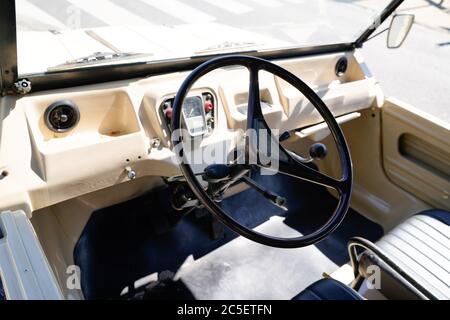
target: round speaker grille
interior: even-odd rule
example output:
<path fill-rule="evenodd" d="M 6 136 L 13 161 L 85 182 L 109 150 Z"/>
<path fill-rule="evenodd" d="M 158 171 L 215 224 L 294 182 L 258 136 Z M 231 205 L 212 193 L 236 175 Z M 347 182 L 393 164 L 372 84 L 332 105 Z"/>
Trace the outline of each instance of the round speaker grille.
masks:
<path fill-rule="evenodd" d="M 80 118 L 80 113 L 78 108 L 76 104 L 71 101 L 68 100 L 64 101 L 58 101 L 54 103 L 47 108 L 45 112 L 45 121 L 48 128 L 53 131 L 58 132 L 65 132 L 69 131 L 74 128 L 77 124 Z"/>

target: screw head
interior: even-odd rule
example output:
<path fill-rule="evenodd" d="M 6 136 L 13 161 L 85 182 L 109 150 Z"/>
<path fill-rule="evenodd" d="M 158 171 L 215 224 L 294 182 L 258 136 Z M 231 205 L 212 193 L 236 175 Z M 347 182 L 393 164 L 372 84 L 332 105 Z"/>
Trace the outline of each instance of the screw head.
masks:
<path fill-rule="evenodd" d="M 137 174 L 133 169 L 132 171 L 131 167 L 126 167 L 125 170 L 127 174 L 127 177 L 131 180 L 135 180 L 137 178 Z"/>
<path fill-rule="evenodd" d="M 161 145 L 161 140 L 158 138 L 154 139 L 151 142 L 151 147 L 155 149 L 158 149 Z"/>

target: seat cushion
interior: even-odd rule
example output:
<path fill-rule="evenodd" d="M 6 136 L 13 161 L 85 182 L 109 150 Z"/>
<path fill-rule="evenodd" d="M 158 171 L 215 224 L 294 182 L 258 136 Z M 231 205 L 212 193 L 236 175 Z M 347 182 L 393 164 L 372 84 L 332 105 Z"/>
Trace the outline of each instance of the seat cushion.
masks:
<path fill-rule="evenodd" d="M 363 300 L 363 298 L 354 290 L 340 282 L 333 279 L 323 279 L 314 283 L 307 288 L 298 295 L 292 299 L 294 300 Z"/>
<path fill-rule="evenodd" d="M 410 218 L 392 230 L 376 243 L 393 261 L 429 292 L 438 299 L 450 299 L 450 225 L 450 213 L 442 210 L 429 210 L 416 215 Z"/>
<path fill-rule="evenodd" d="M 435 209 L 431 210 L 424 211 L 418 214 L 419 215 L 425 215 L 433 218 L 440 221 L 448 226 L 450 226 L 450 212 L 442 210 L 438 210 Z"/>

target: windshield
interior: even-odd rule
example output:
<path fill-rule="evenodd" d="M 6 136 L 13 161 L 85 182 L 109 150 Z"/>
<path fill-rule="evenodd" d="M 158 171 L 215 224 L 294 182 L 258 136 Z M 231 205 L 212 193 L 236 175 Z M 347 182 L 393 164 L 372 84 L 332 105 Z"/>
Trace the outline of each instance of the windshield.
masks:
<path fill-rule="evenodd" d="M 158 61 L 233 52 L 258 51 L 354 42 L 365 30 L 373 25 L 381 12 L 388 4 L 389 0 L 368 1 L 334 0 L 132 0 L 16 0 L 18 60 L 19 74 L 23 75 L 112 63 L 123 63 L 147 61 Z"/>

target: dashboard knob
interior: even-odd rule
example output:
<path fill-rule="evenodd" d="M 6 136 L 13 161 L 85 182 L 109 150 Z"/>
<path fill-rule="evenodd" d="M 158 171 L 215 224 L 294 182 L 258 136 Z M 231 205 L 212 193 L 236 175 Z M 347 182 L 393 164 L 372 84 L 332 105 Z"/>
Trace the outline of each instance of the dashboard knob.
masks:
<path fill-rule="evenodd" d="M 208 182 L 212 183 L 216 183 L 229 179 L 231 174 L 230 167 L 224 164 L 214 164 L 216 165 L 211 165 L 206 168 L 204 172 L 203 179 Z"/>
<path fill-rule="evenodd" d="M 171 107 L 167 107 L 169 108 L 165 109 L 164 113 L 166 118 L 167 119 L 171 120 L 173 115 L 173 109 Z"/>
<path fill-rule="evenodd" d="M 291 138 L 291 133 L 287 131 L 285 132 L 284 133 L 280 135 L 279 140 L 279 142 L 283 142 Z"/>
<path fill-rule="evenodd" d="M 309 152 L 311 157 L 316 160 L 322 160 L 327 156 L 328 152 L 327 148 L 324 144 L 320 143 L 315 143 L 317 144 L 312 145 Z"/>
<path fill-rule="evenodd" d="M 214 104 L 210 101 L 206 101 L 204 104 L 206 114 L 207 113 L 208 113 L 212 112 L 214 108 Z"/>

